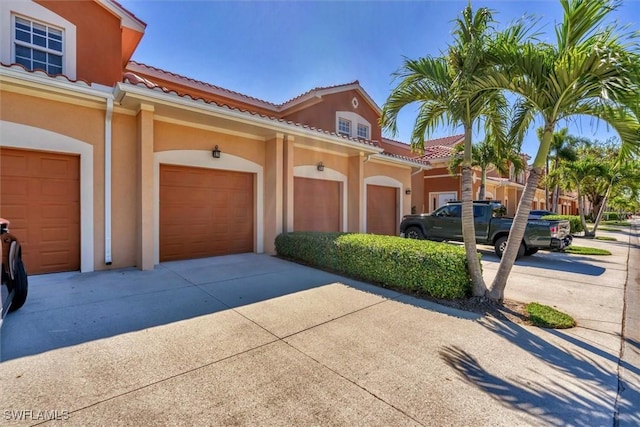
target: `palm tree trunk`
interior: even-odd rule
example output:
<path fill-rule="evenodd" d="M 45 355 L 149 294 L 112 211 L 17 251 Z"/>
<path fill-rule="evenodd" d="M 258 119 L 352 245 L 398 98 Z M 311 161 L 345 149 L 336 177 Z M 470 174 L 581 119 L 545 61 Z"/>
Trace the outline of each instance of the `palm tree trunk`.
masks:
<path fill-rule="evenodd" d="M 576 185 L 578 204 L 578 209 L 579 215 L 584 232 L 585 237 L 586 236 L 588 231 L 588 227 L 586 221 L 584 213 L 584 197 L 581 193 L 581 189 L 579 183 L 578 183 L 577 187 Z"/>
<path fill-rule="evenodd" d="M 500 302 L 504 299 L 504 293 L 509 275 L 515 262 L 518 251 L 523 239 L 528 222 L 528 218 L 539 181 L 544 174 L 550 146 L 554 128 L 553 124 L 547 124 L 535 159 L 532 166 L 531 172 L 525 186 L 523 194 L 518 206 L 510 231 L 506 247 L 501 259 L 496 275 L 488 292 L 487 297 L 495 301 Z"/>
<path fill-rule="evenodd" d="M 526 185 L 510 230 L 507 246 L 502 256 L 499 267 L 490 289 L 487 295 L 490 299 L 500 302 L 504 299 L 504 290 L 506 287 L 506 283 L 514 263 L 528 223 L 528 219 L 537 186 L 540 179 L 544 173 L 544 168 L 538 168 L 534 167 L 531 172 L 527 181 Z"/>
<path fill-rule="evenodd" d="M 481 182 L 479 190 L 479 195 L 478 199 L 481 200 L 485 200 L 486 196 L 486 177 L 487 175 L 486 168 L 482 168 L 481 173 Z"/>
<path fill-rule="evenodd" d="M 468 269 L 472 282 L 472 291 L 474 296 L 484 296 L 487 289 L 482 275 L 482 271 L 477 250 L 474 219 L 473 212 L 473 189 L 471 149 L 472 145 L 471 136 L 471 126 L 465 126 L 465 134 L 464 141 L 465 147 L 462 165 L 462 231 Z"/>
<path fill-rule="evenodd" d="M 607 191 L 602 201 L 601 207 L 598 213 L 594 223 L 594 226 L 590 234 L 590 237 L 595 237 L 597 228 L 601 220 L 604 211 L 606 207 L 607 200 L 610 195 L 611 190 L 613 186 L 613 182 L 611 182 L 607 189 Z"/>

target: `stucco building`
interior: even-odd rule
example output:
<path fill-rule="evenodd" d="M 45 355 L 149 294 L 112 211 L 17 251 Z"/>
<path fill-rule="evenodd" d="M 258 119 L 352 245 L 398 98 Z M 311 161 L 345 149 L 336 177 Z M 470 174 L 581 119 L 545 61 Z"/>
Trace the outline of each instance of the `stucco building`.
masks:
<path fill-rule="evenodd" d="M 337 86 L 316 88 L 282 104 L 268 102 L 130 60 L 144 34 L 146 24 L 112 0 L 79 1 L 2 1 L 0 7 L 0 215 L 10 220 L 12 231 L 22 239 L 25 261 L 30 274 L 74 270 L 89 271 L 132 266 L 148 270 L 161 261 L 246 252 L 274 252 L 274 238 L 283 231 L 302 230 L 347 231 L 396 234 L 401 216 L 411 212 L 414 194 L 423 194 L 421 175 L 429 162 L 385 151 L 378 121 L 381 111 L 357 81 Z"/>

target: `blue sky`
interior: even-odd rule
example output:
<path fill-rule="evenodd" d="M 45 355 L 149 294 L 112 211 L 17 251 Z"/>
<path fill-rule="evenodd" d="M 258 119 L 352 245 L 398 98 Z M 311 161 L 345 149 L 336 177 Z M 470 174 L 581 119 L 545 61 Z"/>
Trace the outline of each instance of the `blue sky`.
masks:
<path fill-rule="evenodd" d="M 313 88 L 346 83 L 356 80 L 381 108 L 395 84 L 392 75 L 401 65 L 404 57 L 438 56 L 451 40 L 452 21 L 466 5 L 466 1 L 204 1 L 120 0 L 121 4 L 147 24 L 146 33 L 132 59 L 153 66 L 275 103 L 281 103 Z M 554 25 L 563 18 L 559 1 L 544 0 L 532 1 L 496 1 L 472 2 L 474 8 L 486 6 L 493 10 L 498 26 L 504 26 L 525 14 L 539 16 L 543 37 L 552 43 L 554 39 Z M 627 0 L 610 17 L 639 30 L 640 0 Z M 614 134 L 604 126 L 587 119 L 570 125 L 571 134 L 602 139 Z M 400 114 L 398 140 L 408 142 L 416 115 L 415 107 L 409 106 Z M 537 150 L 537 138 L 533 127 L 523 143 L 523 151 L 533 157 Z M 459 133 L 459 129 L 442 128 L 431 134 L 434 138 Z"/>

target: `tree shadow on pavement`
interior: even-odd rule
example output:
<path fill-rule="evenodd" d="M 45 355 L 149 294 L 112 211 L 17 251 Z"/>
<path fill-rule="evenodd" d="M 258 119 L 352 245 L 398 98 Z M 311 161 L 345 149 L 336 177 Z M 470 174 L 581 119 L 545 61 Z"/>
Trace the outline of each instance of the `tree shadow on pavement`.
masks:
<path fill-rule="evenodd" d="M 538 373 L 536 379 L 524 379 L 517 371 L 512 378 L 496 376 L 484 369 L 479 360 L 467 352 L 455 346 L 449 346 L 440 351 L 440 355 L 446 363 L 458 372 L 463 379 L 473 384 L 505 405 L 526 412 L 539 418 L 546 424 L 555 425 L 613 425 L 616 406 L 616 397 L 618 393 L 618 358 L 584 343 L 570 342 L 574 345 L 578 345 L 579 349 L 564 348 L 545 340 L 517 324 L 490 319 L 482 323 L 489 329 L 534 356 L 558 373 L 552 377 L 547 374 Z M 635 405 L 627 399 L 621 399 L 617 404 L 618 410 L 640 426 L 640 416 L 635 409 Z"/>

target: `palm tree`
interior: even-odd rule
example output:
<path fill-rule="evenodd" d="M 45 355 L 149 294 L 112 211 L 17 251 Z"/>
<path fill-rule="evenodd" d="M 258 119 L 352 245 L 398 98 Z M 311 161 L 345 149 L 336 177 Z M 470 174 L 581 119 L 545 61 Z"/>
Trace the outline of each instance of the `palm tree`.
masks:
<path fill-rule="evenodd" d="M 546 174 L 547 180 L 545 187 L 548 193 L 549 184 L 553 187 L 551 199 L 551 211 L 558 213 L 559 192 L 560 188 L 559 181 L 553 177 L 553 173 L 559 166 L 562 161 L 574 161 L 578 158 L 574 146 L 578 139 L 568 134 L 568 128 L 565 127 L 553 133 L 549 154 L 547 158 Z M 538 128 L 538 137 L 541 142 L 544 133 L 542 128 Z M 549 167 L 548 160 L 552 160 L 552 168 Z M 546 204 L 550 201 L 547 193 Z"/>
<path fill-rule="evenodd" d="M 492 91 L 500 87 L 519 96 L 516 107 L 514 132 L 522 132 L 527 129 L 535 116 L 539 115 L 544 123 L 542 139 L 514 219 L 507 246 L 488 295 L 492 299 L 500 302 L 503 298 L 507 280 L 523 237 L 536 188 L 542 175 L 557 123 L 573 115 L 585 115 L 605 120 L 618 132 L 623 145 L 622 151 L 627 153 L 640 149 L 638 117 L 629 107 L 631 99 L 637 100 L 639 69 L 638 34 L 619 34 L 615 25 L 601 26 L 609 13 L 620 4 L 610 0 L 560 0 L 564 12 L 563 21 L 556 26 L 556 46 L 532 41 L 516 44 L 496 43 L 488 49 L 496 65 L 495 74 L 479 76 L 474 80 L 477 87 Z"/>
<path fill-rule="evenodd" d="M 488 168 L 494 167 L 501 175 L 505 175 L 509 173 L 510 165 L 513 165 L 516 173 L 524 169 L 525 163 L 517 148 L 517 144 L 505 147 L 497 145 L 495 141 L 486 138 L 479 143 L 472 146 L 472 166 L 480 168 L 481 174 L 481 181 L 478 198 L 480 200 L 485 200 L 486 182 Z M 450 173 L 454 173 L 458 171 L 462 161 L 460 154 L 464 149 L 464 145 L 456 145 L 455 150 L 456 155 L 452 159 L 449 166 Z"/>
<path fill-rule="evenodd" d="M 464 154 L 461 162 L 462 176 L 462 230 L 468 267 L 473 284 L 473 295 L 484 296 L 486 289 L 476 247 L 475 229 L 473 220 L 472 161 L 472 127 L 480 117 L 484 117 L 486 124 L 497 138 L 505 138 L 504 112 L 508 104 L 499 91 L 488 91 L 482 94 L 470 94 L 469 88 L 475 75 L 481 75 L 486 64 L 484 50 L 488 43 L 490 26 L 493 21 L 491 12 L 486 8 L 478 9 L 475 14 L 469 4 L 462 12 L 462 16 L 455 21 L 454 44 L 449 46 L 446 56 L 437 58 L 427 57 L 416 59 L 405 59 L 403 65 L 395 75 L 401 80 L 392 91 L 382 109 L 381 125 L 393 134 L 397 134 L 397 118 L 401 109 L 412 103 L 419 103 L 419 110 L 411 136 L 411 146 L 414 151 L 423 152 L 425 136 L 441 125 L 462 126 L 464 130 Z"/>

